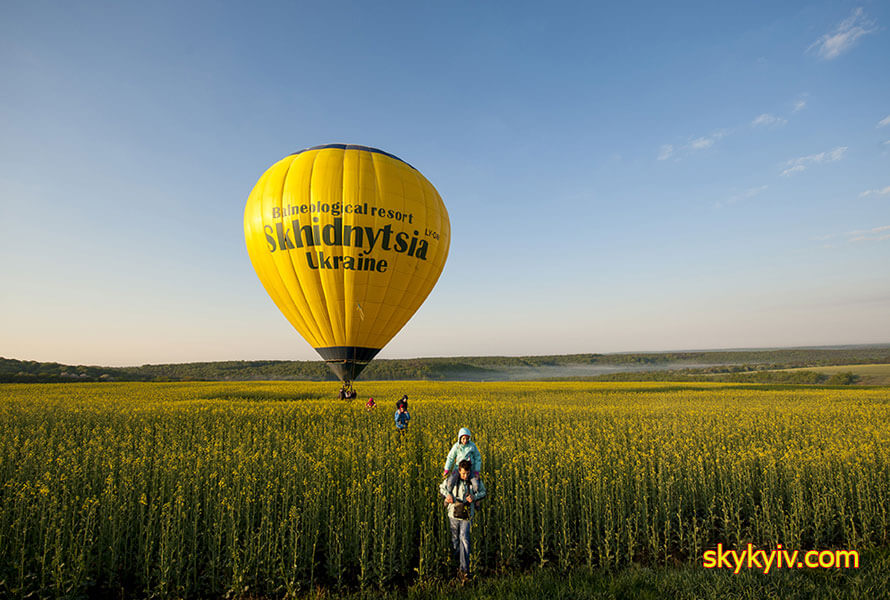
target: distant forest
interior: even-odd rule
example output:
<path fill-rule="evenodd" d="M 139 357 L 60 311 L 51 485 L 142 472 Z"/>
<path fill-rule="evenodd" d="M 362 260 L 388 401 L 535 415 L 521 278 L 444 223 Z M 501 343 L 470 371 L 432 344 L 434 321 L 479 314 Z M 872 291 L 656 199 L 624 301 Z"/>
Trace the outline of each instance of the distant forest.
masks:
<path fill-rule="evenodd" d="M 777 373 L 768 371 L 779 369 L 862 364 L 890 364 L 890 345 L 824 348 L 797 348 L 761 350 L 606 354 L 585 354 L 515 357 L 463 357 L 374 360 L 362 374 L 359 380 L 433 380 L 494 381 L 508 379 L 542 379 L 628 381 L 727 381 L 777 383 L 854 383 L 856 378 L 844 373 L 830 376 L 814 372 Z M 337 380 L 322 361 L 239 361 L 146 365 L 131 367 L 78 366 L 0 358 L 0 383 L 135 381 L 223 381 L 290 380 L 329 381 Z M 608 367 L 617 372 L 599 375 L 550 377 L 522 377 L 522 372 L 559 367 L 577 367 L 582 365 Z"/>

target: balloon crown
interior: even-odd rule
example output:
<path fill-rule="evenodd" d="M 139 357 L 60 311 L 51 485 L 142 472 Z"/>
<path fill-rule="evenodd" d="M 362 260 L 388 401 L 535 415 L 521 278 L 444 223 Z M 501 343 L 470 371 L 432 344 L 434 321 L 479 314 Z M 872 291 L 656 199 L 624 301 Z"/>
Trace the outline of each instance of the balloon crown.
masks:
<path fill-rule="evenodd" d="M 381 154 L 399 161 L 412 168 L 413 170 L 414 167 L 402 159 L 397 156 L 379 149 L 367 146 L 350 144 L 326 144 L 303 149 L 293 153 L 290 156 L 301 154 L 301 153 L 314 150 L 329 149 L 359 150 L 368 152 Z"/>

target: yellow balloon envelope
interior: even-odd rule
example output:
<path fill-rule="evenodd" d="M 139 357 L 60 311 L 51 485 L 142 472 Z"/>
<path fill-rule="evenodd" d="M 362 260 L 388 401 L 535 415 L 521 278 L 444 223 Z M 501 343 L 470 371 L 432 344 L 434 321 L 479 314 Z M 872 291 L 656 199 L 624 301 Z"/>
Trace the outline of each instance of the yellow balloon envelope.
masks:
<path fill-rule="evenodd" d="M 342 380 L 351 382 L 412 316 L 432 290 L 444 267 L 450 245 L 450 222 L 443 201 L 431 183 L 407 162 L 380 150 L 362 146 L 335 144 L 315 147 L 288 156 L 273 165 L 260 178 L 248 198 L 244 216 L 245 239 L 250 259 L 265 289 L 293 327 L 308 341 Z"/>

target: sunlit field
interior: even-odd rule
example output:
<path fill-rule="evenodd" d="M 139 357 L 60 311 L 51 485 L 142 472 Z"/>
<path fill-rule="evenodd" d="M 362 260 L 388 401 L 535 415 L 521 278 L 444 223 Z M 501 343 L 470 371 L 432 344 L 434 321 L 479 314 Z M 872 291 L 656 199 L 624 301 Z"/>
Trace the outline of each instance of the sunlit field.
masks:
<path fill-rule="evenodd" d="M 359 401 L 337 401 L 334 383 L 221 383 L 0 385 L 0 597 L 61 596 L 107 592 L 130 597 L 295 597 L 318 588 L 349 591 L 437 581 L 453 573 L 445 513 L 436 491 L 445 457 L 461 425 L 471 427 L 483 458 L 483 476 L 490 495 L 473 524 L 473 572 L 481 579 L 541 566 L 596 573 L 633 565 L 653 566 L 702 565 L 702 552 L 717 545 L 864 550 L 890 547 L 890 389 L 824 389 L 724 384 L 359 382 Z M 400 437 L 393 427 L 394 403 L 404 392 L 410 396 L 411 427 Z M 370 413 L 363 404 L 371 394 L 380 405 Z"/>

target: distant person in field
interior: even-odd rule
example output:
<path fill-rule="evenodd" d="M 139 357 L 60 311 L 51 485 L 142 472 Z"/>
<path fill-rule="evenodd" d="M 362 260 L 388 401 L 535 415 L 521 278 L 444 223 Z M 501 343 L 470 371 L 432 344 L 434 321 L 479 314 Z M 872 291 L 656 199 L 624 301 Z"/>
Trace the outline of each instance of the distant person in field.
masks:
<path fill-rule="evenodd" d="M 471 431 L 466 427 L 459 429 L 457 442 L 452 447 L 447 456 L 442 476 L 446 481 L 449 486 L 453 486 L 457 481 L 459 477 L 458 470 L 451 470 L 455 466 L 461 464 L 465 461 L 469 461 L 471 467 L 470 480 L 471 484 L 478 487 L 480 484 L 480 475 L 482 468 L 482 459 L 481 454 L 473 441 Z"/>
<path fill-rule="evenodd" d="M 377 405 L 373 397 L 370 397 L 366 404 L 366 407 L 369 411 L 376 407 Z"/>
<path fill-rule="evenodd" d="M 396 429 L 401 432 L 407 431 L 409 421 L 411 417 L 405 405 L 397 407 L 394 417 Z"/>
<path fill-rule="evenodd" d="M 485 488 L 481 482 L 474 486 L 470 481 L 470 473 L 472 465 L 468 459 L 460 462 L 457 470 L 458 476 L 454 484 L 450 484 L 448 479 L 443 479 L 439 489 L 440 493 L 445 496 L 445 503 L 449 518 L 453 552 L 459 563 L 457 577 L 462 580 L 466 580 L 469 573 L 469 567 L 471 547 L 470 531 L 476 503 L 487 494 Z"/>
<path fill-rule="evenodd" d="M 407 412 L 408 408 L 408 397 L 407 395 L 403 395 L 401 399 L 399 399 L 396 403 L 396 409 L 403 406 L 406 410 Z"/>

